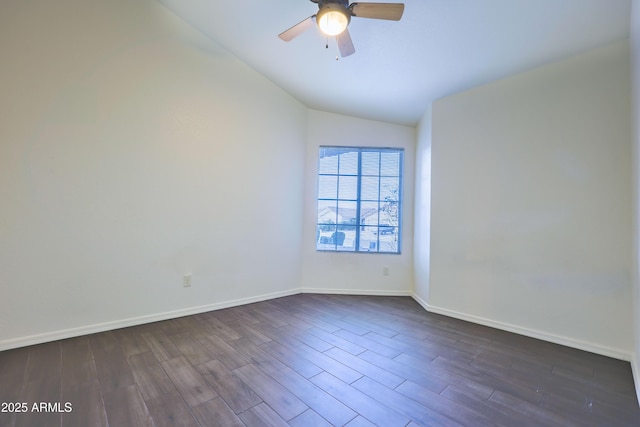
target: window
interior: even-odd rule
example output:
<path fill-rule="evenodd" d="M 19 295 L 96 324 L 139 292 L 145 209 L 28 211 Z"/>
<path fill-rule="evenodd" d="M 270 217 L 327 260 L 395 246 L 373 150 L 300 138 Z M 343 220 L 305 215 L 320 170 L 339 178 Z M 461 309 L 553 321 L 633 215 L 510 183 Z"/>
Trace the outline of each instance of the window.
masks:
<path fill-rule="evenodd" d="M 403 160 L 403 150 L 386 148 L 336 147 L 322 146 L 319 150 L 319 163 L 317 209 L 316 249 L 322 251 L 334 251 L 400 253 L 402 176 Z"/>

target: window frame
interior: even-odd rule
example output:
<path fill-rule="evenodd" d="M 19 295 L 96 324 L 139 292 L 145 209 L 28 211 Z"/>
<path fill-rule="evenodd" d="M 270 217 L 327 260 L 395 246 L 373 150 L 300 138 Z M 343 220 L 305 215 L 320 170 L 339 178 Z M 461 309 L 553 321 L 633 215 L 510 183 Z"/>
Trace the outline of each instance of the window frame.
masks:
<path fill-rule="evenodd" d="M 319 145 L 318 150 L 318 158 L 316 184 L 316 212 L 315 223 L 316 231 L 315 248 L 317 252 L 362 253 L 396 255 L 402 254 L 402 231 L 404 164 L 404 157 L 405 149 L 400 147 L 351 146 L 326 145 Z M 340 202 L 355 202 L 356 208 L 354 229 L 355 235 L 353 249 L 341 249 L 336 241 L 333 248 L 319 248 L 321 233 L 321 227 L 327 224 L 319 222 L 320 206 L 322 201 L 331 201 L 336 203 L 336 217 L 338 214 Z M 348 173 L 341 173 L 339 166 L 340 158 L 338 158 L 338 168 L 336 173 L 321 173 L 322 149 L 350 152 L 356 151 L 358 158 L 356 175 Z M 397 225 L 380 224 L 380 213 L 382 204 L 386 201 L 381 199 L 381 182 L 383 178 L 398 178 L 397 197 Z M 377 213 L 377 224 L 372 226 L 364 224 L 361 215 L 363 203 L 370 203 L 374 200 L 362 199 L 362 183 L 363 177 L 374 177 L 378 178 Z M 357 177 L 357 190 L 355 199 L 340 199 L 339 195 L 340 177 Z M 386 152 L 398 154 L 398 164 L 397 175 L 382 175 L 382 154 Z M 378 165 L 377 175 L 363 174 L 362 154 L 368 152 L 378 153 L 380 157 Z M 381 250 L 381 231 L 386 226 L 396 228 L 395 238 L 396 247 L 394 251 Z M 336 193 L 335 198 L 320 198 L 321 186 L 320 182 L 322 176 L 327 177 L 336 176 Z M 360 247 L 361 235 L 365 227 L 377 227 L 375 250 L 367 250 Z M 340 225 L 336 218 L 335 229 L 337 234 Z M 351 227 L 349 224 L 342 227 Z"/>

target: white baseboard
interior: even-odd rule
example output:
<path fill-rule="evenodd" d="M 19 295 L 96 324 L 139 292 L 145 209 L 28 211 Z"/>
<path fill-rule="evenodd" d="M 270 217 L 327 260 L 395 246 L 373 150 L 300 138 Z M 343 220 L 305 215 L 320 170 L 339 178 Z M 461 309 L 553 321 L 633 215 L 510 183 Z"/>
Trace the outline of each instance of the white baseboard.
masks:
<path fill-rule="evenodd" d="M 625 361 L 632 361 L 631 354 L 627 351 L 615 348 L 603 346 L 596 344 L 540 331 L 472 315 L 467 314 L 431 305 L 425 302 L 415 294 L 411 296 L 427 311 L 459 319 L 526 336 L 582 350 Z"/>
<path fill-rule="evenodd" d="M 165 320 L 257 302 L 303 293 L 357 295 L 390 296 L 410 296 L 427 311 L 535 338 L 631 362 L 639 398 L 640 400 L 640 367 L 637 360 L 629 353 L 619 349 L 611 348 L 513 325 L 430 305 L 412 291 L 381 290 L 327 289 L 321 288 L 296 288 L 274 293 L 177 310 L 91 325 L 0 341 L 0 351 L 100 332 Z"/>
<path fill-rule="evenodd" d="M 636 395 L 640 406 L 640 367 L 637 353 L 634 353 L 631 358 L 631 367 L 636 391 Z"/>
<path fill-rule="evenodd" d="M 0 351 L 74 337 L 143 324 L 176 318 L 247 304 L 298 294 L 300 293 L 300 289 L 292 289 L 253 297 L 233 300 L 172 311 L 119 320 L 57 331 L 0 341 Z"/>
<path fill-rule="evenodd" d="M 301 288 L 301 293 L 326 294 L 353 295 L 387 296 L 412 296 L 412 292 L 408 291 L 384 290 L 367 290 L 345 289 L 336 289 L 314 288 Z"/>
<path fill-rule="evenodd" d="M 354 290 L 336 289 L 325 289 L 295 288 L 288 290 L 246 298 L 233 300 L 172 311 L 113 321 L 50 332 L 0 341 L 0 351 L 64 339 L 111 330 L 181 317 L 247 304 L 303 293 L 367 295 L 386 296 L 411 296 L 411 292 L 407 291 Z"/>
<path fill-rule="evenodd" d="M 429 311 L 429 307 L 428 303 L 421 298 L 414 292 L 412 292 L 411 295 L 414 300 L 419 304 L 427 311 Z"/>

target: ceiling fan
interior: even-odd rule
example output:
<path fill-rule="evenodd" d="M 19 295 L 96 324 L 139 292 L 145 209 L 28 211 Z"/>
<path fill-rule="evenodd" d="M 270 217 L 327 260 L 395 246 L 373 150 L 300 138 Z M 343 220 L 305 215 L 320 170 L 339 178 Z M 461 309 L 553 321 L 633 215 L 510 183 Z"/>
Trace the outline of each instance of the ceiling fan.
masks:
<path fill-rule="evenodd" d="M 319 10 L 316 14 L 309 17 L 283 32 L 277 37 L 288 42 L 310 28 L 315 22 L 323 34 L 336 37 L 338 48 L 342 57 L 348 56 L 356 52 L 347 27 L 350 22 L 351 17 L 370 18 L 397 21 L 401 19 L 404 9 L 404 3 L 382 3 L 356 2 L 349 4 L 349 0 L 309 0 L 318 5 Z"/>

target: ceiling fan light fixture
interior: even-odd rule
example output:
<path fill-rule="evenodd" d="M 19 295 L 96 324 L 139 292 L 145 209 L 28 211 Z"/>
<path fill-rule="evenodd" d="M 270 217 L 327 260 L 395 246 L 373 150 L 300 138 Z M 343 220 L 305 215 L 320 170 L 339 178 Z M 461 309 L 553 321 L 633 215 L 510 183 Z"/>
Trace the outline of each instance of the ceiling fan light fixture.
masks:
<path fill-rule="evenodd" d="M 316 16 L 316 20 L 319 28 L 326 36 L 336 36 L 345 31 L 350 21 L 351 14 L 348 11 L 346 7 L 336 3 L 329 3 L 321 7 Z"/>
<path fill-rule="evenodd" d="M 340 55 L 346 57 L 356 52 L 349 31 L 347 30 L 351 17 L 379 19 L 384 20 L 397 21 L 401 19 L 404 9 L 404 3 L 381 3 L 355 2 L 350 4 L 348 0 L 310 0 L 318 6 L 318 12 L 291 27 L 277 36 L 287 43 L 316 24 L 321 33 L 328 37 L 335 37 Z M 325 46 L 328 47 L 328 40 Z"/>

